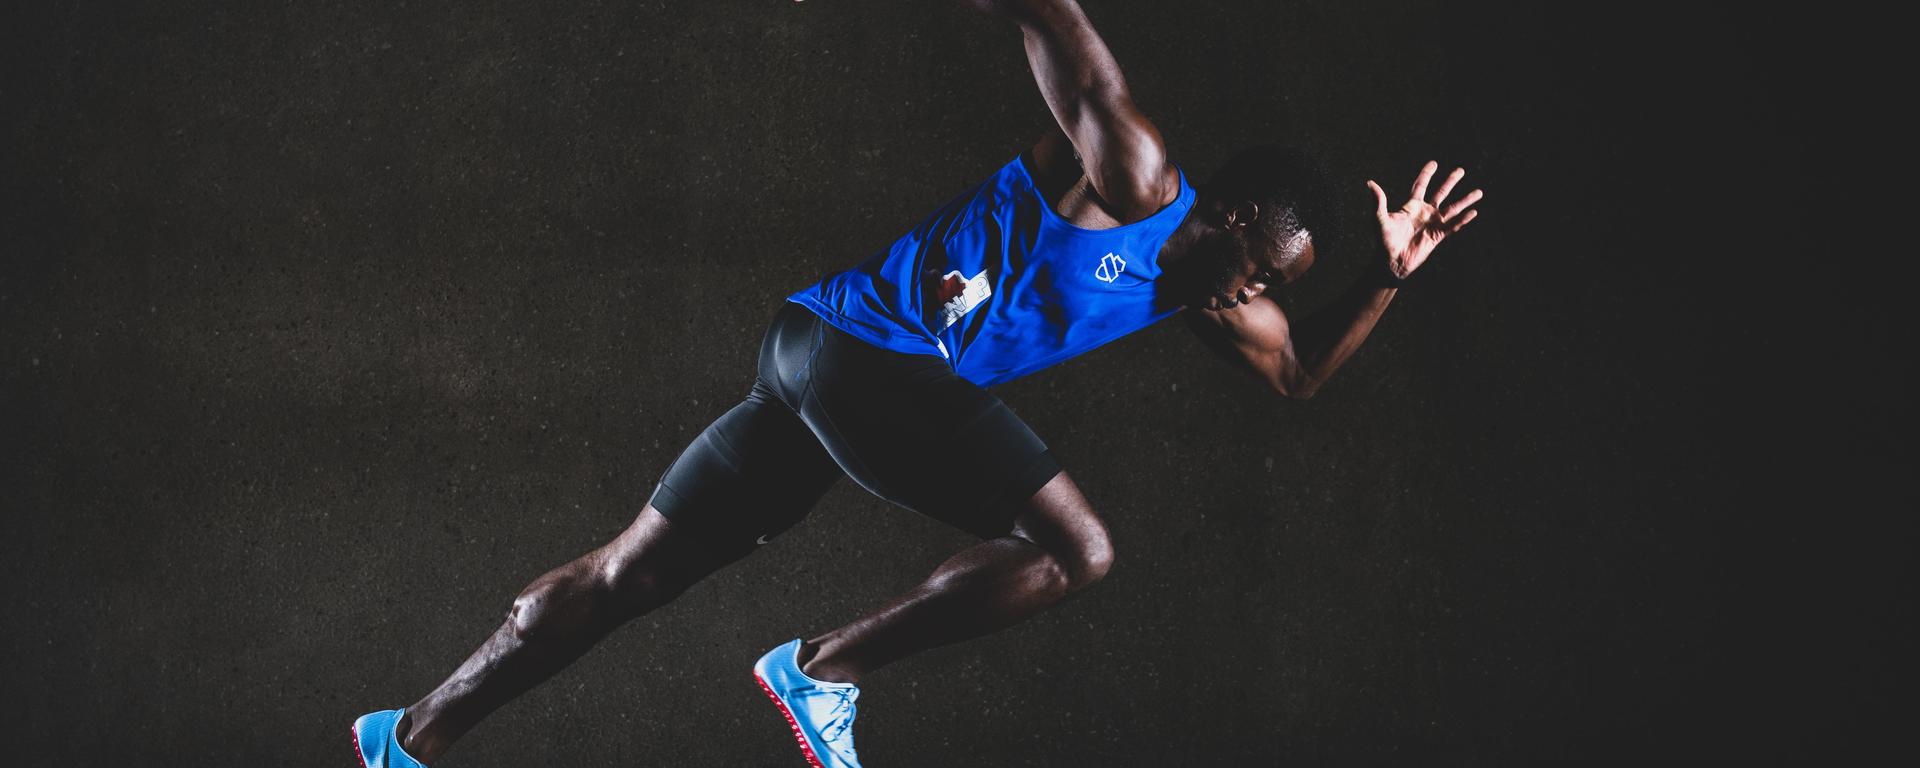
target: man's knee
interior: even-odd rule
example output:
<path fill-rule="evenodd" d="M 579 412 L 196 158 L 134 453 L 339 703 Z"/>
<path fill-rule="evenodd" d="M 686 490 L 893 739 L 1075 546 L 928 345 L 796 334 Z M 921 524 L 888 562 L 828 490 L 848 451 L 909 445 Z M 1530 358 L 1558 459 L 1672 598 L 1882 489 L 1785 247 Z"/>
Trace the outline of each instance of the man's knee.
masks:
<path fill-rule="evenodd" d="M 1114 552 L 1110 541 L 1103 532 L 1099 535 L 1078 541 L 1070 553 L 1056 554 L 1056 558 L 1062 559 L 1068 573 L 1070 590 L 1083 589 L 1101 580 L 1111 568 L 1114 558 Z"/>
<path fill-rule="evenodd" d="M 1037 492 L 1015 519 L 1013 535 L 1030 541 L 1052 556 L 1063 571 L 1070 590 L 1082 589 L 1101 580 L 1111 568 L 1115 557 L 1112 543 L 1104 524 L 1064 471 Z"/>
<path fill-rule="evenodd" d="M 575 630 L 598 626 L 616 625 L 670 601 L 685 588 L 677 588 L 667 579 L 637 564 L 614 564 L 591 555 L 571 562 L 544 575 L 531 584 L 515 599 L 509 614 L 509 621 L 516 634 L 524 639 L 535 639 L 554 633 L 569 634 Z"/>
<path fill-rule="evenodd" d="M 1091 542 L 1083 549 L 1080 566 L 1081 575 L 1075 588 L 1083 588 L 1101 580 L 1111 568 L 1115 557 L 1110 539 L 1103 533 L 1095 542 Z"/>
<path fill-rule="evenodd" d="M 579 580 L 562 576 L 557 571 L 548 573 L 526 587 L 515 599 L 509 611 L 508 622 L 516 636 L 524 640 L 535 641 L 554 636 L 568 636 L 574 630 L 588 624 L 596 612 L 592 604 L 594 597 L 590 589 Z"/>
<path fill-rule="evenodd" d="M 1065 542 L 1042 541 L 1017 530 L 1013 535 L 1030 543 L 1042 550 L 1051 561 L 1050 566 L 1058 569 L 1054 578 L 1064 581 L 1069 592 L 1083 589 L 1101 580 L 1111 568 L 1114 558 L 1114 552 L 1110 541 L 1103 531 L 1097 536 L 1092 536 Z"/>

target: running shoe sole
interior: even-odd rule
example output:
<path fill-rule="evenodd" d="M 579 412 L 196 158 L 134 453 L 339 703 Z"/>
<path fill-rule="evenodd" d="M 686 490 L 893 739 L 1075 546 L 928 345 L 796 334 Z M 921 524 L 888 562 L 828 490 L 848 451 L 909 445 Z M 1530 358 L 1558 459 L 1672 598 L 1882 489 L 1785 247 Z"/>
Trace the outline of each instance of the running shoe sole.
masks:
<path fill-rule="evenodd" d="M 813 751 L 795 718 L 784 701 L 774 692 L 766 681 L 756 671 L 753 676 L 764 694 L 776 705 L 787 722 L 794 737 L 803 755 L 811 768 L 825 768 L 822 762 Z"/>

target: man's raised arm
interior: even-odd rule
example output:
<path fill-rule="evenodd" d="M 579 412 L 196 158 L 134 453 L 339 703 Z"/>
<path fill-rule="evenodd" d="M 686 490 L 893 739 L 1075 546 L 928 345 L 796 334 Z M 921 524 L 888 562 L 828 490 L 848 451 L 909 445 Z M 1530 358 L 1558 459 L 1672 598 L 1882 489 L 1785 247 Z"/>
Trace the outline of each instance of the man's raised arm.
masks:
<path fill-rule="evenodd" d="M 963 0 L 967 5 L 1011 19 L 1021 27 L 1030 64 L 1040 90 L 1061 129 L 1077 151 L 1087 177 L 1111 212 L 1126 222 L 1150 215 L 1178 196 L 1178 174 L 1168 162 L 1159 132 L 1134 104 L 1118 64 L 1075 0 Z"/>
<path fill-rule="evenodd" d="M 1439 243 L 1479 215 L 1473 207 L 1484 195 L 1478 188 L 1450 203 L 1445 200 L 1464 175 L 1464 169 L 1455 169 L 1429 199 L 1426 188 L 1439 165 L 1429 161 L 1415 179 L 1410 200 L 1397 210 L 1389 210 L 1386 193 L 1370 179 L 1366 184 L 1376 196 L 1376 212 L 1385 258 L 1371 263 L 1361 279 L 1332 304 L 1293 324 L 1274 300 L 1264 292 L 1232 310 L 1185 313 L 1191 328 L 1212 348 L 1244 366 L 1282 396 L 1299 399 L 1310 398 L 1361 345 L 1395 295 L 1398 285 L 1427 261 Z"/>

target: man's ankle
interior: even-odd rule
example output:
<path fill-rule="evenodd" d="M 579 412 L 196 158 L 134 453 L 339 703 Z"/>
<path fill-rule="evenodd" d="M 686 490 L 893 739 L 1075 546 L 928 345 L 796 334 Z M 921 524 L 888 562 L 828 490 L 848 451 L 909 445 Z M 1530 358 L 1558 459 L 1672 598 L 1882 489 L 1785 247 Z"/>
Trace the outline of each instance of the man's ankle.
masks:
<path fill-rule="evenodd" d="M 401 748 L 407 755 L 424 764 L 430 764 L 438 758 L 437 754 L 427 754 L 438 751 L 430 749 L 427 740 L 414 738 L 418 735 L 413 711 L 409 710 L 403 713 L 395 729 L 395 737 Z"/>
<path fill-rule="evenodd" d="M 811 678 L 825 682 L 857 684 L 858 675 L 833 663 L 831 658 L 823 658 L 820 654 L 821 648 L 814 646 L 808 641 L 803 640 L 796 659 L 796 663 L 802 673 Z"/>

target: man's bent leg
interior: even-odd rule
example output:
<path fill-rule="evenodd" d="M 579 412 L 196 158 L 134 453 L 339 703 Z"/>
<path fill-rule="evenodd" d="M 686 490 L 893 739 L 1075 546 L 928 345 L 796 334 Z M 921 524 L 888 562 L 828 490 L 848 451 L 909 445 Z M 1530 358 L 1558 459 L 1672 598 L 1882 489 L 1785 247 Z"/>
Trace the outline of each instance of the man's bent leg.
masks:
<path fill-rule="evenodd" d="M 1113 553 L 1106 529 L 1072 480 L 1062 471 L 1025 502 L 1009 535 L 980 542 L 943 562 L 924 583 L 868 616 L 803 643 L 798 658 L 808 676 L 831 682 L 857 682 L 862 675 L 921 651 L 987 634 L 1018 622 L 1061 601 L 1066 596 L 1099 580 L 1111 565 Z"/>
<path fill-rule="evenodd" d="M 491 712 L 566 667 L 616 627 L 672 600 L 701 578 L 753 550 L 722 554 L 674 528 L 649 502 L 629 528 L 611 542 L 541 576 L 524 589 L 513 604 L 506 621 L 443 684 L 405 710 L 405 720 L 397 727 L 404 750 L 430 766 L 457 740 Z"/>

